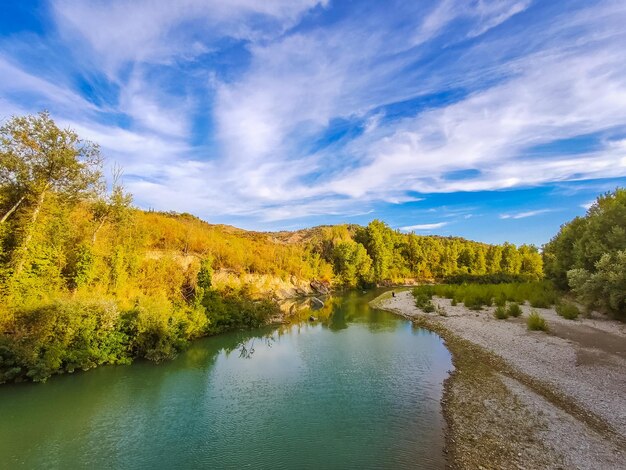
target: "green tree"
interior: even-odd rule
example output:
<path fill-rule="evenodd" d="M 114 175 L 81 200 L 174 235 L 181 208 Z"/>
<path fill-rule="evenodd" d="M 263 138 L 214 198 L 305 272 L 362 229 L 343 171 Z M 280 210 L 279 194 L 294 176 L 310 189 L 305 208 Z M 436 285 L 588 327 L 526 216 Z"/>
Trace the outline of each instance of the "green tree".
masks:
<path fill-rule="evenodd" d="M 13 256 L 15 274 L 19 274 L 23 268 L 33 233 L 46 198 L 50 193 L 54 193 L 63 201 L 75 201 L 89 193 L 95 191 L 102 182 L 100 151 L 98 145 L 80 139 L 74 131 L 59 129 L 46 111 L 36 115 L 12 118 L 0 128 L 0 185 L 7 188 L 13 196 L 14 202 L 4 212 L 0 220 L 3 224 L 17 211 L 26 205 L 28 214 L 19 228 L 21 236 Z"/>
<path fill-rule="evenodd" d="M 589 308 L 597 308 L 626 318 L 626 250 L 622 250 L 615 253 L 605 253 L 596 264 L 594 273 L 581 268 L 568 271 L 568 280 L 573 291 Z"/>
<path fill-rule="evenodd" d="M 365 241 L 364 245 L 372 261 L 374 280 L 381 281 L 388 278 L 390 264 L 393 257 L 393 231 L 383 222 L 376 219 L 369 223 L 365 231 Z"/>

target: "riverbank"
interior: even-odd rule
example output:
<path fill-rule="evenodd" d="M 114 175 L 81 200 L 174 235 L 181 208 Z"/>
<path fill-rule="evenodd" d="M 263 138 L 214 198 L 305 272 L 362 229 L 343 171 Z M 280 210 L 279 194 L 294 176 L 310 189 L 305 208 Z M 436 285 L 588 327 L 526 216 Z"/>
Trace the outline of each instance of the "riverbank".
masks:
<path fill-rule="evenodd" d="M 461 305 L 452 306 L 450 300 L 434 298 L 433 302 L 445 316 L 438 313 L 427 314 L 418 309 L 410 292 L 397 292 L 395 297 L 383 296 L 374 302 L 374 306 L 397 313 L 441 335 L 453 356 L 454 370 L 446 381 L 442 404 L 448 427 L 446 445 L 450 466 L 454 468 L 559 468 L 604 469 L 621 468 L 626 456 L 626 369 L 626 325 L 601 318 L 584 319 L 573 321 L 562 319 L 551 309 L 537 309 L 548 322 L 550 333 L 527 331 L 525 319 L 531 309 L 524 305 L 522 317 L 515 319 L 495 320 L 492 307 L 474 312 Z"/>

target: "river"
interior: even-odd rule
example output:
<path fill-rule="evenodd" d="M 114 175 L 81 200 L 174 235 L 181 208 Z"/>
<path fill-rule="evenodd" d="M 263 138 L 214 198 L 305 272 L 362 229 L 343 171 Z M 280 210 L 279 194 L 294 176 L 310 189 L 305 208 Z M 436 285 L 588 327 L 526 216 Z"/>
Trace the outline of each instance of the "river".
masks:
<path fill-rule="evenodd" d="M 173 361 L 157 364 L 139 360 L 130 366 L 108 366 L 86 372 L 54 377 L 44 384 L 0 385 L 0 468 L 272 468 L 444 468 L 443 443 L 444 422 L 440 404 L 444 379 L 452 367 L 450 355 L 438 336 L 389 313 L 368 307 L 368 303 L 378 292 L 364 293 L 350 292 L 331 300 L 316 322 L 306 321 L 248 332 L 239 332 L 198 340 Z"/>

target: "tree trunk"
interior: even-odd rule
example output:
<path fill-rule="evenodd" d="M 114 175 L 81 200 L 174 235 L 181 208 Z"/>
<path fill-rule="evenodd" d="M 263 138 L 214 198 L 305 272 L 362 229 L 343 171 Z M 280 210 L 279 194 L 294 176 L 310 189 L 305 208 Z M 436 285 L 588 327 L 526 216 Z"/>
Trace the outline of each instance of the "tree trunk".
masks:
<path fill-rule="evenodd" d="M 30 222 L 26 230 L 26 234 L 17 252 L 17 256 L 15 262 L 15 266 L 14 275 L 17 276 L 22 272 L 26 259 L 27 252 L 32 238 L 37 221 L 46 196 L 46 190 L 43 190 L 40 194 L 32 213 Z"/>
<path fill-rule="evenodd" d="M 97 235 L 99 231 L 103 226 L 106 220 L 106 217 L 104 217 L 100 222 L 94 231 L 92 237 L 92 245 L 95 245 L 97 237 Z"/>
<path fill-rule="evenodd" d="M 16 211 L 23 201 L 25 200 L 26 196 L 24 195 L 19 199 L 13 207 L 7 212 L 5 214 L 0 220 L 0 224 L 4 223 L 12 213 Z"/>

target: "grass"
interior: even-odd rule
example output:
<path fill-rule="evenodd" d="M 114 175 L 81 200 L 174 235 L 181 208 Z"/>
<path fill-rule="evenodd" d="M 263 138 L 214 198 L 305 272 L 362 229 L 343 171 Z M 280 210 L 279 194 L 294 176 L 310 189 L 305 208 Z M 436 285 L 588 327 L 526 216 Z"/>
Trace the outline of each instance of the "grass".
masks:
<path fill-rule="evenodd" d="M 507 319 L 509 316 L 508 312 L 504 306 L 497 306 L 497 307 L 494 312 L 494 317 L 497 319 Z"/>
<path fill-rule="evenodd" d="M 547 281 L 490 284 L 480 284 L 476 283 L 459 285 L 449 284 L 428 285 L 418 286 L 413 289 L 413 295 L 417 298 L 425 295 L 429 300 L 434 295 L 444 298 L 452 299 L 452 306 L 462 302 L 469 309 L 478 310 L 493 304 L 504 307 L 507 302 L 523 303 L 527 301 L 535 308 L 549 307 L 557 302 L 559 297 L 552 283 Z"/>
<path fill-rule="evenodd" d="M 534 331 L 548 331 L 548 327 L 547 323 L 543 317 L 539 313 L 532 309 L 531 312 L 527 319 L 527 326 L 529 330 Z"/>
<path fill-rule="evenodd" d="M 514 303 L 509 304 L 507 311 L 508 315 L 514 317 L 519 317 L 522 313 L 521 307 L 517 303 L 513 302 Z"/>
<path fill-rule="evenodd" d="M 574 320 L 580 315 L 580 311 L 576 305 L 566 302 L 561 303 L 557 304 L 556 309 L 556 313 L 565 319 Z"/>
<path fill-rule="evenodd" d="M 415 305 L 426 313 L 430 313 L 435 311 L 435 307 L 432 303 L 431 299 L 433 295 L 429 295 L 425 292 L 419 294 L 415 296 Z"/>

